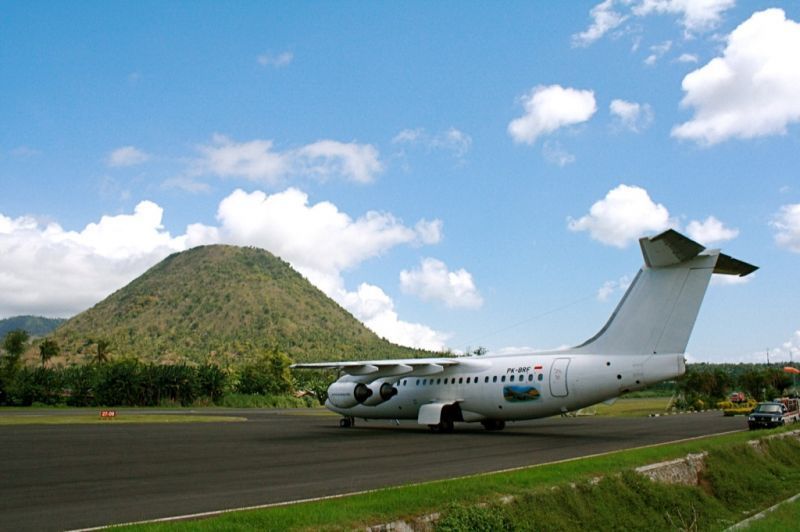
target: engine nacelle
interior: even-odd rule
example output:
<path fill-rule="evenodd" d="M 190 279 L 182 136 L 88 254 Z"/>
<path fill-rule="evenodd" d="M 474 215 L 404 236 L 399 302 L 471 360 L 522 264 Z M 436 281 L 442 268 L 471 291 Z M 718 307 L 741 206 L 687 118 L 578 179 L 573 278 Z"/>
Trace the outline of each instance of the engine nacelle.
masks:
<path fill-rule="evenodd" d="M 370 384 L 358 383 L 345 381 L 343 382 L 335 382 L 328 389 L 328 398 L 333 405 L 340 408 L 350 408 L 360 404 L 367 406 L 374 406 L 388 400 L 397 395 L 398 391 L 391 383 L 383 381 L 377 381 Z"/>
<path fill-rule="evenodd" d="M 365 403 L 374 393 L 365 383 L 343 382 L 335 382 L 328 387 L 328 400 L 335 406 L 341 408 L 350 408 L 360 403 Z"/>
<path fill-rule="evenodd" d="M 374 406 L 388 400 L 397 395 L 398 391 L 390 382 L 374 382 L 370 384 L 369 388 L 372 393 L 369 398 L 362 403 L 367 406 Z"/>

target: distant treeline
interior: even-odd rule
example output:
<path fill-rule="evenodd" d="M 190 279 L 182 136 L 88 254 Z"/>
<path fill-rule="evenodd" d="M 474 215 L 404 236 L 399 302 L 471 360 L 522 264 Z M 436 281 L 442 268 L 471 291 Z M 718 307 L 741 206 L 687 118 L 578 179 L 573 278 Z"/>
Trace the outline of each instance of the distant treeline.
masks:
<path fill-rule="evenodd" d="M 770 400 L 780 396 L 797 393 L 792 375 L 784 371 L 782 366 L 759 364 L 689 364 L 685 374 L 674 382 L 679 397 L 677 403 L 678 408 L 706 408 L 714 405 L 718 402 L 728 400 L 732 392 L 744 392 L 748 397 L 759 401 Z"/>
<path fill-rule="evenodd" d="M 31 367 L 5 368 L 0 379 L 0 404 L 11 406 L 47 405 L 84 406 L 138 406 L 191 405 L 196 404 L 230 406 L 264 406 L 277 403 L 254 400 L 252 396 L 270 398 L 290 396 L 295 389 L 314 390 L 324 395 L 328 383 L 319 375 L 307 375 L 319 381 L 296 381 L 289 369 L 290 359 L 279 353 L 270 353 L 236 371 L 226 371 L 215 365 L 192 366 L 184 364 L 175 365 L 144 363 L 133 360 L 114 361 L 61 368 Z"/>

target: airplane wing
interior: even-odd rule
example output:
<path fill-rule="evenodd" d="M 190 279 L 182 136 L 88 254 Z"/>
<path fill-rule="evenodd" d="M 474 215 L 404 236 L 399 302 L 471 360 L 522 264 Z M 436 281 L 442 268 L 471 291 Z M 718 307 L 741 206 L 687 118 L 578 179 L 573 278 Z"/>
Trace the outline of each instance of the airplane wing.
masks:
<path fill-rule="evenodd" d="M 462 358 L 433 358 L 355 361 L 308 363 L 293 364 L 289 367 L 295 369 L 337 369 L 349 375 L 361 377 L 368 377 L 372 380 L 385 377 L 402 376 L 427 376 L 442 373 L 446 368 L 458 366 L 465 372 L 477 372 L 490 366 L 489 362 L 470 357 Z"/>

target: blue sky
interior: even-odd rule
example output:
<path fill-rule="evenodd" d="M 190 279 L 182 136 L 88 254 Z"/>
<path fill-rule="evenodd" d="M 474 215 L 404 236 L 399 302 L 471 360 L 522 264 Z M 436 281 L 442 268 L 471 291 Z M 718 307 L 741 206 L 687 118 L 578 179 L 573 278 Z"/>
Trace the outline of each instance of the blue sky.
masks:
<path fill-rule="evenodd" d="M 27 313 L 67 317 L 89 307 L 173 252 L 199 244 L 224 243 L 261 246 L 281 256 L 380 335 L 408 345 L 461 350 L 481 345 L 498 352 L 576 345 L 601 327 L 642 262 L 636 239 L 673 226 L 705 244 L 762 267 L 744 283 L 712 283 L 689 346 L 690 361 L 737 361 L 800 358 L 800 175 L 800 8 L 797 3 L 719 0 L 609 0 L 604 2 L 276 3 L 159 2 L 103 3 L 10 2 L 0 11 L 0 293 L 0 317 Z"/>

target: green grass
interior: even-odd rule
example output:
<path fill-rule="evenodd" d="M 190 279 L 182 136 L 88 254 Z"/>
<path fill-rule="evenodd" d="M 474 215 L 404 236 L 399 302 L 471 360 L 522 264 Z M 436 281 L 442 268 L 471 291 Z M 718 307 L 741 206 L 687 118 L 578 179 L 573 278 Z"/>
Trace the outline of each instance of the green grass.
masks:
<path fill-rule="evenodd" d="M 92 414 L 60 415 L 39 414 L 0 416 L 0 426 L 17 425 L 51 425 L 74 424 L 110 424 L 159 423 L 187 423 L 210 422 L 237 422 L 246 421 L 245 417 L 177 414 L 129 414 L 117 411 L 117 416 L 112 419 L 108 418 L 101 418 L 98 411 Z"/>
<path fill-rule="evenodd" d="M 227 513 L 213 518 L 198 521 L 129 526 L 127 530 L 247 530 L 258 529 L 281 530 L 336 530 L 357 528 L 440 511 L 458 500 L 461 505 L 472 506 L 480 502 L 493 501 L 504 495 L 528 496 L 534 493 L 554 493 L 553 488 L 563 490 L 570 483 L 586 484 L 590 478 L 613 475 L 643 465 L 680 457 L 705 450 L 723 452 L 754 437 L 747 431 L 693 440 L 675 444 L 654 446 L 499 473 L 473 476 L 379 490 L 359 495 L 271 508 Z M 627 504 L 625 497 L 641 491 L 641 485 L 630 483 L 626 475 L 620 480 L 609 480 L 593 500 L 598 504 L 606 504 L 603 493 L 616 490 L 623 494 L 622 503 Z M 800 463 L 796 469 L 798 478 L 792 478 L 792 468 L 781 463 L 778 467 L 771 463 L 767 471 L 777 471 L 785 476 L 789 484 L 800 481 Z M 678 499 L 688 513 L 672 519 L 691 519 L 691 506 L 686 506 L 686 494 L 669 495 Z M 544 508 L 536 504 L 529 516 L 531 527 L 539 521 Z M 564 497 L 572 497 L 575 491 L 570 488 L 550 502 L 557 508 Z M 652 506 L 656 501 L 646 498 L 635 503 L 636 507 Z M 717 511 L 732 523 L 738 518 L 726 510 Z M 792 453 L 784 450 L 787 462 L 798 458 L 800 452 Z M 750 467 L 743 469 L 757 476 L 760 470 Z M 608 512 L 619 513 L 619 501 Z M 698 497 L 699 488 L 692 488 L 691 497 Z M 573 506 L 590 505 L 575 499 Z M 780 498 L 780 490 L 767 495 Z M 653 497 L 660 496 L 657 492 L 645 491 Z M 764 431 L 760 436 L 776 431 Z"/>
<path fill-rule="evenodd" d="M 782 505 L 762 518 L 752 522 L 745 530 L 749 532 L 791 532 L 800 529 L 800 499 L 793 502 Z"/>
<path fill-rule="evenodd" d="M 585 408 L 581 410 L 581 415 L 614 416 L 646 416 L 652 414 L 664 414 L 670 403 L 672 397 L 648 397 L 644 398 L 620 398 L 611 405 L 607 405 L 602 403 Z"/>

